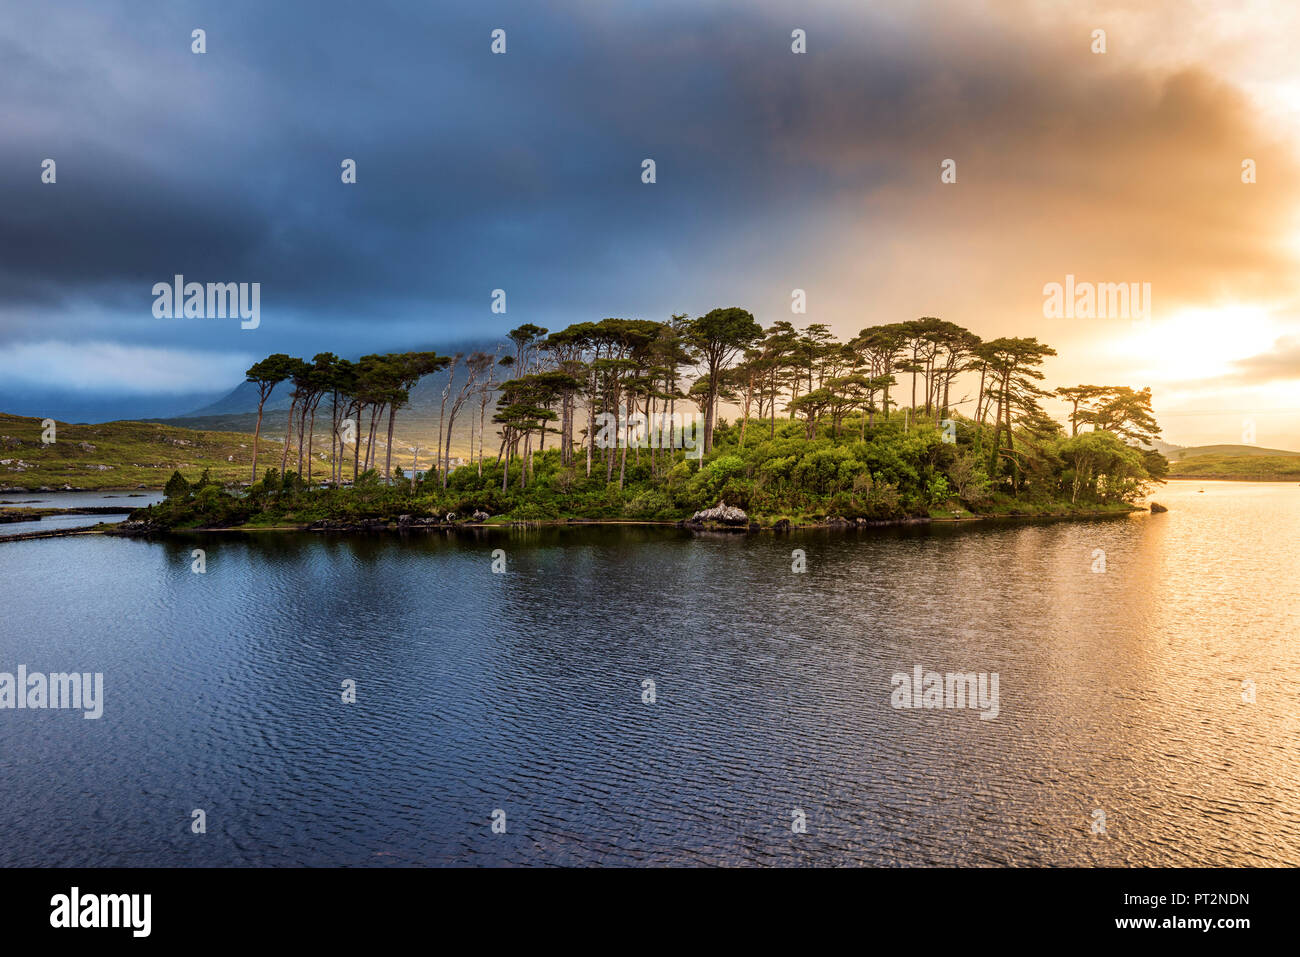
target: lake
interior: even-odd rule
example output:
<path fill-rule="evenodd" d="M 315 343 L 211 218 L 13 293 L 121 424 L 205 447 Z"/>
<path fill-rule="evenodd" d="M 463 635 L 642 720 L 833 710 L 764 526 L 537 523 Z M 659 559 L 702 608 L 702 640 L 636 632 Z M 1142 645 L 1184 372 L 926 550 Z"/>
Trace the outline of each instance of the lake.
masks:
<path fill-rule="evenodd" d="M 0 710 L 0 864 L 8 866 L 593 864 L 908 865 L 1300 865 L 1300 487 L 1290 484 L 1171 482 L 1154 496 L 1171 511 L 1091 521 L 999 523 L 735 536 L 652 527 L 589 527 L 332 537 L 296 533 L 208 534 L 157 542 L 96 536 L 0 544 L 0 672 L 102 672 L 103 717 L 90 721 L 74 710 Z M 894 707 L 895 676 L 915 670 L 997 675 L 997 710 Z M 191 572 L 193 548 L 206 551 L 206 573 Z M 207 833 L 191 833 L 193 810 L 204 810 Z M 355 704 L 340 700 L 347 680 L 355 681 Z"/>
<path fill-rule="evenodd" d="M 163 493 L 156 491 L 119 490 L 97 491 L 59 491 L 0 493 L 0 509 L 115 507 L 135 509 L 159 502 L 163 499 Z M 0 523 L 0 539 L 26 533 L 92 526 L 100 522 L 112 523 L 122 520 L 126 515 L 50 515 L 35 521 Z"/>

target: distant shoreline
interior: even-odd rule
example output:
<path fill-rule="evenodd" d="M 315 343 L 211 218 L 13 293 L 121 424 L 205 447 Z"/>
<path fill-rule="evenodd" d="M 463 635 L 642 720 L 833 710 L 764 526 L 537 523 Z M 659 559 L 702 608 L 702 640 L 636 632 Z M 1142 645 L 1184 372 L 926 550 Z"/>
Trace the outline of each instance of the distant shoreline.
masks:
<path fill-rule="evenodd" d="M 1300 483 L 1300 472 L 1292 475 L 1284 475 L 1271 477 L 1246 475 L 1192 474 L 1169 474 L 1166 480 L 1193 481 L 1221 481 L 1250 482 L 1276 484 L 1283 484 Z"/>

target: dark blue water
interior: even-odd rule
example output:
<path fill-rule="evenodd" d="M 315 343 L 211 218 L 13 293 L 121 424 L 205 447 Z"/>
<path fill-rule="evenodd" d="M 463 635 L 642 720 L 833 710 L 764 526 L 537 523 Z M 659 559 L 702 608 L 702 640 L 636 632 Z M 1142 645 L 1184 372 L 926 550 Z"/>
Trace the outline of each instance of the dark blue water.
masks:
<path fill-rule="evenodd" d="M 1300 864 L 1300 586 L 1293 575 L 1300 543 L 1300 489 L 1281 485 L 1177 483 L 1159 495 L 1171 512 L 1102 521 L 748 537 L 700 536 L 664 528 L 593 528 L 333 538 L 298 534 L 208 535 L 162 543 L 99 537 L 0 544 L 0 670 L 103 672 L 104 717 L 93 721 L 71 711 L 0 710 L 0 864 L 100 865 L 744 864 Z M 925 669 L 999 674 L 999 713 L 891 708 L 892 674 Z M 192 810 L 206 811 L 207 834 L 190 833 Z M 191 573 L 192 548 L 206 550 L 206 574 Z M 356 681 L 357 703 L 340 702 L 343 680 Z M 794 548 L 806 551 L 807 573 L 791 572 Z M 656 703 L 642 703 L 643 680 L 655 681 Z M 506 833 L 492 833 L 493 811 L 505 811 Z M 1091 833 L 1095 810 L 1106 813 L 1106 833 Z M 506 573 L 491 572 L 496 548 L 505 551 Z M 1106 551 L 1106 572 L 1094 574 L 1094 549 Z M 791 832 L 796 809 L 807 832 Z"/>

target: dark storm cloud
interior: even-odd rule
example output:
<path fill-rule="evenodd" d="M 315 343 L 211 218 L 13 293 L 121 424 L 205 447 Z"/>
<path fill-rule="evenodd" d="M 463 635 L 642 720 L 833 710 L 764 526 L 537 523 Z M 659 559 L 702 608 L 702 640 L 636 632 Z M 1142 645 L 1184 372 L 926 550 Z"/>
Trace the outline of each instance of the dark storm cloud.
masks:
<path fill-rule="evenodd" d="M 535 305 L 574 285 L 616 284 L 603 268 L 670 250 L 684 258 L 690 242 L 744 227 L 764 172 L 761 132 L 725 61 L 737 24 L 702 28 L 684 47 L 682 25 L 632 17 L 627 30 L 519 6 L 487 17 L 434 5 L 320 4 L 307 17 L 288 4 L 156 7 L 142 30 L 138 6 L 95 4 L 75 18 L 65 5 L 49 20 L 32 13 L 7 34 L 4 97 L 18 117 L 3 147 L 0 291 L 4 304 L 51 306 L 88 297 L 111 309 L 147 311 L 149 285 L 179 272 L 196 279 L 261 281 L 267 303 L 321 318 L 399 315 L 418 309 L 453 322 L 486 312 L 489 291 L 499 285 Z M 509 54 L 489 55 L 489 30 L 499 24 L 508 27 Z M 59 163 L 56 188 L 37 181 L 39 162 L 48 155 Z M 661 185 L 640 184 L 640 161 L 648 155 L 659 163 Z M 341 185 L 339 164 L 346 156 L 359 162 L 358 186 Z M 189 32 L 198 25 L 207 30 L 207 54 L 189 53 Z M 619 288 L 638 281 L 620 267 Z M 659 284 L 643 275 L 643 290 Z"/>
<path fill-rule="evenodd" d="M 954 4 L 573 3 L 53 3 L 0 9 L 0 245 L 0 342 L 96 341 L 220 354 L 360 352 L 442 344 L 532 321 L 551 326 L 613 314 L 655 318 L 737 302 L 768 322 L 788 312 L 792 287 L 807 288 L 815 317 L 842 332 L 918 314 L 942 314 L 986 334 L 1068 334 L 1012 325 L 1041 315 L 1041 286 L 1067 273 L 1154 282 L 1163 309 L 1221 288 L 1273 295 L 1287 274 L 1280 240 L 1296 202 L 1295 162 L 1260 125 L 1244 97 L 1193 60 L 1165 70 L 1116 30 L 1114 55 L 1092 57 L 1086 44 L 1093 13 L 1012 3 L 1006 14 Z M 152 318 L 150 286 L 179 272 L 191 280 L 262 282 L 262 324 L 257 331 Z M 1247 191 L 1236 178 L 1241 156 L 1255 157 L 1267 175 Z M 958 157 L 960 186 L 939 185 L 939 161 Z M 489 312 L 489 293 L 502 286 L 510 297 L 507 317 Z M 40 160 L 58 160 L 58 186 L 39 184 Z M 807 29 L 809 54 L 790 54 L 791 27 Z M 505 27 L 510 52 L 492 56 L 489 32 Z M 339 163 L 355 158 L 360 183 L 343 186 Z M 190 53 L 190 30 L 206 29 L 208 53 Z M 639 182 L 644 157 L 658 162 L 658 184 Z"/>

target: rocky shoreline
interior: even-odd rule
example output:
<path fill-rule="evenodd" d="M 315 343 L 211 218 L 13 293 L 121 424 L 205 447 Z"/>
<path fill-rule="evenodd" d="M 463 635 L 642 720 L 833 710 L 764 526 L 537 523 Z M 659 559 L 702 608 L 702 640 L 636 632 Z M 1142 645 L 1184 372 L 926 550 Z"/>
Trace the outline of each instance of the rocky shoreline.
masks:
<path fill-rule="evenodd" d="M 753 520 L 741 509 L 722 502 L 718 506 L 694 513 L 690 518 L 673 523 L 678 527 L 696 531 L 719 531 L 755 534 L 765 530 L 763 525 Z M 853 519 L 831 516 L 818 523 L 794 524 L 788 519 L 780 519 L 768 526 L 766 530 L 777 532 L 788 532 L 795 528 L 845 528 L 887 527 L 928 524 L 935 520 L 928 516 L 875 519 L 858 518 Z"/>
<path fill-rule="evenodd" d="M 678 520 L 633 520 L 570 518 L 547 520 L 510 520 L 490 522 L 492 516 L 479 512 L 464 518 L 450 513 L 444 516 L 401 515 L 395 522 L 379 518 L 355 520 L 320 520 L 312 523 L 272 526 L 203 527 L 172 529 L 146 519 L 129 520 L 103 529 L 106 534 L 130 536 L 147 536 L 194 532 L 311 532 L 335 534 L 424 531 L 448 531 L 489 528 L 501 529 L 588 526 L 651 526 L 681 529 L 694 532 L 721 532 L 737 534 L 786 533 L 794 530 L 887 528 L 939 524 L 955 524 L 1010 520 L 1056 520 L 1119 517 L 1149 509 L 1137 506 L 1121 509 L 1035 513 L 1019 511 L 938 518 L 930 516 L 904 516 L 880 519 L 830 517 L 816 522 L 795 523 L 783 518 L 766 525 L 752 520 L 743 510 L 720 503 L 717 507 L 696 512 L 689 518 Z M 1149 511 L 1160 512 L 1168 510 L 1153 503 Z"/>

